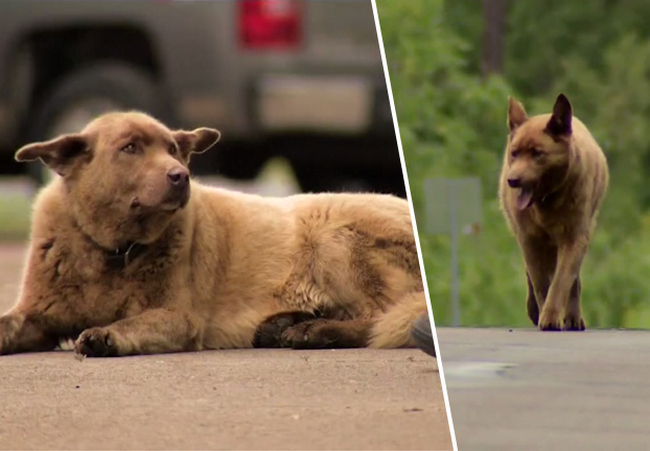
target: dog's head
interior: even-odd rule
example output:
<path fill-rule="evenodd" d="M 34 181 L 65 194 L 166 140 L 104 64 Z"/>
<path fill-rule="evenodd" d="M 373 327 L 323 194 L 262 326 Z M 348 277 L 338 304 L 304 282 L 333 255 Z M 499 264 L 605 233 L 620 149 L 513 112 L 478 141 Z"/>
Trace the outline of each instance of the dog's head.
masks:
<path fill-rule="evenodd" d="M 110 248 L 119 246 L 128 241 L 150 242 L 156 239 L 168 225 L 176 212 L 184 208 L 188 202 L 190 194 L 188 163 L 192 154 L 205 152 L 219 140 L 221 134 L 215 129 L 201 128 L 191 131 L 172 131 L 148 115 L 137 112 L 115 112 L 100 116 L 87 125 L 80 133 L 64 135 L 49 141 L 30 144 L 19 149 L 15 157 L 18 161 L 40 160 L 62 177 L 78 225 L 99 244 Z"/>
<path fill-rule="evenodd" d="M 508 126 L 510 131 L 506 154 L 507 167 L 505 175 L 510 188 L 518 190 L 517 197 L 517 207 L 522 211 L 557 190 L 565 180 L 574 154 L 572 123 L 572 108 L 565 94 L 560 94 L 555 101 L 552 114 L 546 114 L 528 117 L 522 104 L 509 97 Z"/>

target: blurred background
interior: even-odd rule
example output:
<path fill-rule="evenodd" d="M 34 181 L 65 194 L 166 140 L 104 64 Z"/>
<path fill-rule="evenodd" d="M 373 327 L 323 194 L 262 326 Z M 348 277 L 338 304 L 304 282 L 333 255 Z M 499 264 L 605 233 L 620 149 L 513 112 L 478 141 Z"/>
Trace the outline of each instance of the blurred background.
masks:
<path fill-rule="evenodd" d="M 311 191 L 373 191 L 406 195 L 370 0 L 332 0 L 310 1 L 276 0 L 187 1 L 161 0 L 1 0 L 0 5 L 0 305 L 8 308 L 16 296 L 29 227 L 30 206 L 34 193 L 53 176 L 41 163 L 17 164 L 12 157 L 21 145 L 80 130 L 94 117 L 106 111 L 132 109 L 146 111 L 173 128 L 215 127 L 222 132 L 221 142 L 208 153 L 192 158 L 191 170 L 202 182 L 265 195 L 283 195 Z"/>
<path fill-rule="evenodd" d="M 441 326 L 451 324 L 450 279 L 450 237 L 424 233 L 425 211 L 424 182 L 425 178 L 480 176 L 482 191 L 482 229 L 478 235 L 460 237 L 460 275 L 461 325 L 532 326 L 525 312 L 525 275 L 521 254 L 498 209 L 497 187 L 507 135 L 506 120 L 508 94 L 522 100 L 529 115 L 550 112 L 557 93 L 564 92 L 573 104 L 574 114 L 587 124 L 608 157 L 611 177 L 610 189 L 601 212 L 599 224 L 582 270 L 583 308 L 588 327 L 650 328 L 650 97 L 650 2 L 631 0 L 555 0 L 535 1 L 493 0 L 377 0 L 408 173 L 414 202 L 436 323 Z"/>
<path fill-rule="evenodd" d="M 286 0 L 166 1 L 3 0 L 0 4 L 0 195 L 0 215 L 4 224 L 16 223 L 18 236 L 23 236 L 26 216 L 4 198 L 24 197 L 52 177 L 40 162 L 26 165 L 13 162 L 13 154 L 22 144 L 80 130 L 94 117 L 109 110 L 139 109 L 148 112 L 174 128 L 217 127 L 222 133 L 222 141 L 212 152 L 193 158 L 192 171 L 207 182 L 265 194 L 282 195 L 302 191 L 370 190 L 406 196 L 370 0 L 328 0 L 315 2 Z"/>

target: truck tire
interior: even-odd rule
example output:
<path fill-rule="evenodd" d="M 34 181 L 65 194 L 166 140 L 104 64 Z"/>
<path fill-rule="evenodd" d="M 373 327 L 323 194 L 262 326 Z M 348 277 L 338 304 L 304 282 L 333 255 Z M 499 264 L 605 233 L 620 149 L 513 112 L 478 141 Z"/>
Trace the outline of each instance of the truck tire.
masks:
<path fill-rule="evenodd" d="M 145 112 L 165 122 L 168 109 L 165 105 L 156 82 L 148 73 L 140 69 L 118 62 L 103 62 L 82 68 L 70 73 L 57 83 L 36 106 L 31 116 L 33 118 L 27 132 L 26 142 L 43 141 L 65 133 L 79 132 L 92 118 L 109 111 L 133 109 Z M 52 174 L 40 161 L 29 162 L 28 173 L 32 180 L 39 186 L 45 183 L 51 178 Z"/>

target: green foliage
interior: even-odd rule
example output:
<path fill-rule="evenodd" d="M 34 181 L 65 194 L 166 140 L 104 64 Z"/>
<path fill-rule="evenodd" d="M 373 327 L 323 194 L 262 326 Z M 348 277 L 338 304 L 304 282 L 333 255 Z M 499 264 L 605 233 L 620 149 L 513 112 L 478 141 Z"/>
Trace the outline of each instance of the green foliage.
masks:
<path fill-rule="evenodd" d="M 582 271 L 584 312 L 589 327 L 650 327 L 650 282 L 650 191 L 645 187 L 650 167 L 650 47 L 650 29 L 645 24 L 650 15 L 650 3 L 627 0 L 549 0 L 545 2 L 509 1 L 504 77 L 482 78 L 479 71 L 483 28 L 482 2 L 471 0 L 377 0 L 394 95 L 436 322 L 443 325 L 451 322 L 449 240 L 446 236 L 427 236 L 424 230 L 424 178 L 476 175 L 482 179 L 484 197 L 482 234 L 461 239 L 461 308 L 463 325 L 489 325 L 530 326 L 525 311 L 525 277 L 520 253 L 497 207 L 496 189 L 506 135 L 506 108 L 508 95 L 514 95 L 524 102 L 529 115 L 549 112 L 557 93 L 565 92 L 573 104 L 575 114 L 588 125 L 606 153 L 610 166 L 611 181 L 598 228 Z"/>
<path fill-rule="evenodd" d="M 509 92 L 508 86 L 498 77 L 484 82 L 468 72 L 465 53 L 469 44 L 453 33 L 442 19 L 442 0 L 417 0 L 406 2 L 378 2 L 383 28 L 383 38 L 389 57 L 389 69 L 395 98 L 403 144 L 408 153 L 407 168 L 413 179 L 412 189 L 418 209 L 422 208 L 422 181 L 424 177 L 472 174 L 482 177 L 486 186 L 494 186 L 498 172 L 503 140 L 506 135 L 504 100 Z M 496 190 L 488 189 L 490 197 L 496 195 Z M 484 167 L 493 167 L 492 171 L 486 172 Z"/>

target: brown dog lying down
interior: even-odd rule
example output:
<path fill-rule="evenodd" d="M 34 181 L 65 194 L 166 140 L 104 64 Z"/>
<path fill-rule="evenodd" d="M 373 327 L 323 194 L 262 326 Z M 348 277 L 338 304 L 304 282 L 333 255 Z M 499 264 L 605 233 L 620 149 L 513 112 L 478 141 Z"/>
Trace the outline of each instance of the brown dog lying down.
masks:
<path fill-rule="evenodd" d="M 499 197 L 505 217 L 522 250 L 525 263 L 528 288 L 527 308 L 529 319 L 542 330 L 585 330 L 585 324 L 581 314 L 580 296 L 581 292 L 580 269 L 596 224 L 598 212 L 606 192 L 609 178 L 606 158 L 586 126 L 572 114 L 572 108 L 567 98 L 561 93 L 557 98 L 552 113 L 528 117 L 522 104 L 512 99 L 509 100 L 508 122 L 510 133 L 506 149 L 500 183 Z"/>
<path fill-rule="evenodd" d="M 47 142 L 27 145 L 16 153 L 17 161 L 41 160 L 60 175 L 39 194 L 34 206 L 31 241 L 21 293 L 17 304 L 0 319 L 0 354 L 52 350 L 63 340 L 76 337 L 75 352 L 96 357 L 213 349 L 260 347 L 320 348 L 327 347 L 410 347 L 410 322 L 427 310 L 407 201 L 392 196 L 368 194 L 310 194 L 279 198 L 267 198 L 206 187 L 190 180 L 187 165 L 191 154 L 204 152 L 219 140 L 219 131 L 203 128 L 192 131 L 172 131 L 144 113 L 109 113 L 91 122 L 81 133 L 65 135 Z"/>

